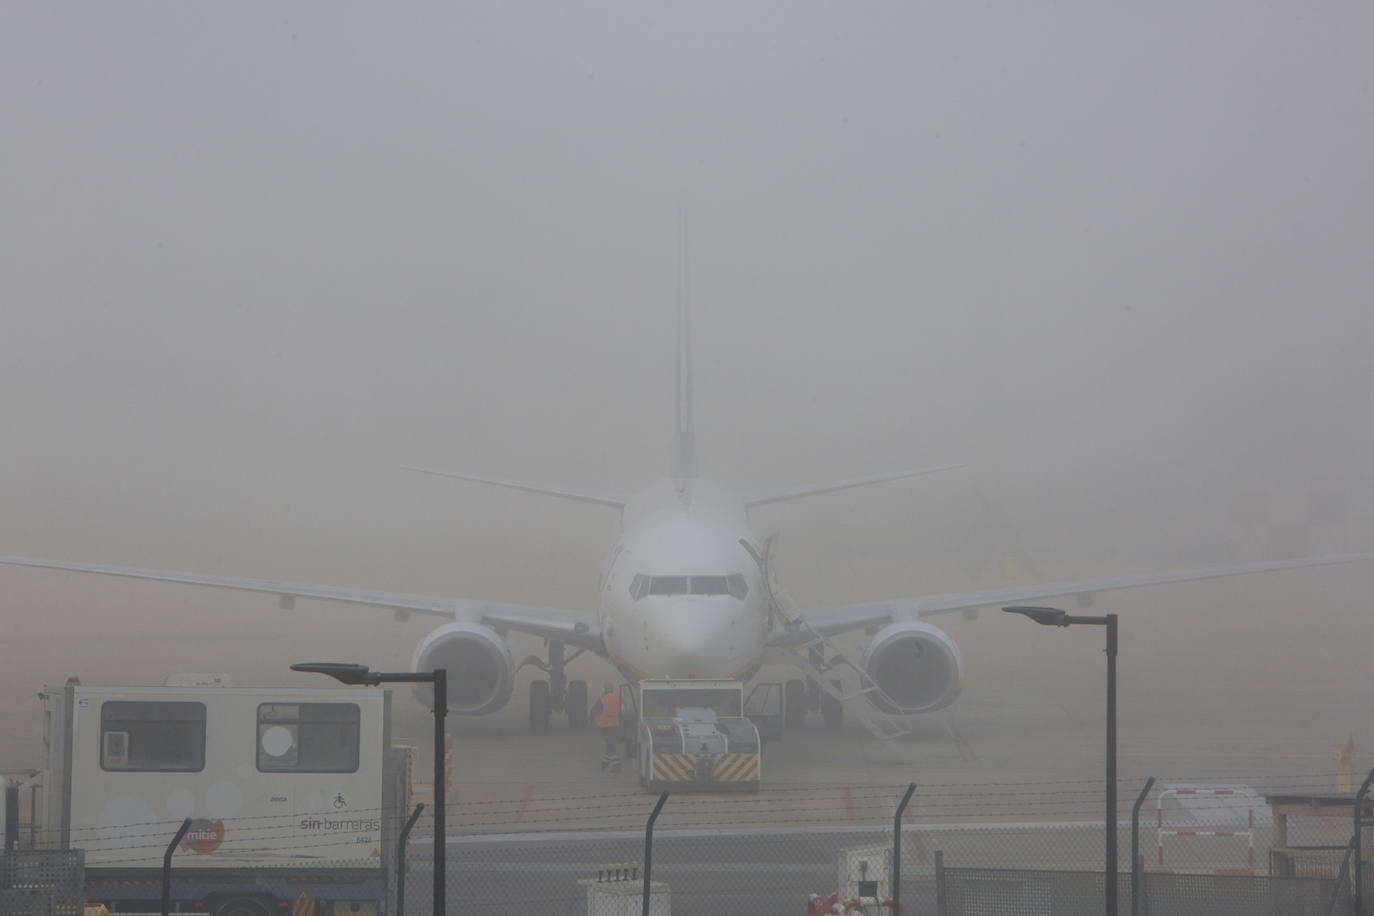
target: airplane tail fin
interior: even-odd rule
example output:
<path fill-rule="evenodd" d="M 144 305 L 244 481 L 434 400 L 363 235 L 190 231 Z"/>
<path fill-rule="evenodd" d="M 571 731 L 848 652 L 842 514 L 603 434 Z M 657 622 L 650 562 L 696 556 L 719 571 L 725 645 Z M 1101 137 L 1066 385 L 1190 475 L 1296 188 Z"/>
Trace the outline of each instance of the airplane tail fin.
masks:
<path fill-rule="evenodd" d="M 678 480 L 697 477 L 696 453 L 690 345 L 688 269 L 688 241 L 685 205 L 680 212 L 677 351 L 676 398 L 672 446 L 671 477 Z"/>
<path fill-rule="evenodd" d="M 672 442 L 671 477 L 680 480 L 696 478 L 697 474 L 690 346 L 688 276 L 687 219 L 684 205 L 680 219 L 680 249 L 679 253 L 676 400 Z M 515 481 L 405 465 L 404 470 L 436 476 L 503 487 L 509 489 L 583 502 L 622 508 L 628 503 L 624 496 L 533 485 Z"/>
<path fill-rule="evenodd" d="M 744 497 L 745 506 L 750 507 L 857 487 L 957 469 L 966 465 L 957 464 L 930 468 L 917 469 L 850 479 L 824 484 L 812 485 L 755 493 Z"/>
<path fill-rule="evenodd" d="M 622 508 L 626 505 L 625 497 L 584 491 L 577 491 L 532 485 L 504 479 L 492 478 L 424 468 L 405 466 L 405 470 L 442 477 L 498 486 L 519 491 L 557 497 L 577 501 Z"/>

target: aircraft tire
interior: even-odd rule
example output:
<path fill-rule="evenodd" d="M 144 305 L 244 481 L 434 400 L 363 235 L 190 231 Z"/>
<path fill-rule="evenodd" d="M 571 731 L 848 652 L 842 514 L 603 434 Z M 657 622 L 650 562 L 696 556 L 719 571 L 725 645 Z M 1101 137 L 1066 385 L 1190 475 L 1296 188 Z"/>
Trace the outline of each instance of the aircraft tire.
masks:
<path fill-rule="evenodd" d="M 574 731 L 580 731 L 586 728 L 588 721 L 588 687 L 586 681 L 581 679 L 568 682 L 565 698 L 565 710 L 569 728 Z"/>
<path fill-rule="evenodd" d="M 784 728 L 802 728 L 805 722 L 806 708 L 805 683 L 800 679 L 793 679 L 786 682 L 784 689 Z"/>
<path fill-rule="evenodd" d="M 550 697 L 550 685 L 548 681 L 537 680 L 531 683 L 529 699 L 529 714 L 531 728 L 538 732 L 547 730 L 551 708 Z"/>
<path fill-rule="evenodd" d="M 823 694 L 820 699 L 821 712 L 825 728 L 831 731 L 837 731 L 842 728 L 844 710 L 839 700 L 828 694 Z"/>

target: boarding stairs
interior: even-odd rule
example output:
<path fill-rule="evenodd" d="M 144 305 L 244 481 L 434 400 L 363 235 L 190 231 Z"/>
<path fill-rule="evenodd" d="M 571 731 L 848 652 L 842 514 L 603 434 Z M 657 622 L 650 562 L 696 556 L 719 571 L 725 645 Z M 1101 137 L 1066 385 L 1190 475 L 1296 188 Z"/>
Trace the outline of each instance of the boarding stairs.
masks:
<path fill-rule="evenodd" d="M 892 716 L 883 713 L 871 703 L 876 702 L 889 708 L 896 708 L 896 704 L 868 674 L 862 667 L 849 659 L 833 643 L 807 624 L 803 616 L 787 618 L 789 627 L 798 633 L 804 641 L 790 648 L 796 664 L 816 682 L 823 691 L 835 699 L 875 737 L 881 740 L 889 740 L 910 734 L 911 730 Z M 849 668 L 858 680 L 858 689 L 847 692 L 835 678 L 836 669 Z"/>
<path fill-rule="evenodd" d="M 830 640 L 811 626 L 798 611 L 796 604 L 778 582 L 773 561 L 777 538 L 776 534 L 766 539 L 762 557 L 746 541 L 740 541 L 759 564 L 763 573 L 762 578 L 773 613 L 779 617 L 793 637 L 787 646 L 796 665 L 828 695 L 837 700 L 850 716 L 856 719 L 877 739 L 886 741 L 911 734 L 911 730 L 896 717 L 882 713 L 873 703 L 896 710 L 897 705 L 867 673 L 862 666 L 849 658 Z M 858 681 L 858 690 L 846 691 L 835 678 L 844 669 L 848 669 Z"/>

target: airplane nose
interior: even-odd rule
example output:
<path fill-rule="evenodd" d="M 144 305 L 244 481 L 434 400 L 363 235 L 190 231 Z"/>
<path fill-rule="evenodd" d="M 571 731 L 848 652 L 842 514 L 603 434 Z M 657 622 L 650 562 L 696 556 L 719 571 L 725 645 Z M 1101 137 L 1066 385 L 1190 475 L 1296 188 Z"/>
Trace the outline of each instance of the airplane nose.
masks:
<path fill-rule="evenodd" d="M 672 670 L 692 673 L 696 677 L 728 677 L 749 662 L 758 651 L 756 628 L 747 626 L 745 610 L 738 602 L 727 598 L 696 599 L 687 597 L 663 600 L 653 614 L 661 639 L 660 646 L 673 657 Z"/>

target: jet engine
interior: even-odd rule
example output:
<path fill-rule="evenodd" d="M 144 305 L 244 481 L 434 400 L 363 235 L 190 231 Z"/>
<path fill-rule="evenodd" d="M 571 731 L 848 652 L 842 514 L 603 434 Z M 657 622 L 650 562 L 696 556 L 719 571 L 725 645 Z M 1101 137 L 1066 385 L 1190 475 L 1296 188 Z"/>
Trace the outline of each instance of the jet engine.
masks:
<path fill-rule="evenodd" d="M 490 628 L 476 623 L 456 622 L 434 629 L 418 644 L 413 657 L 413 671 L 427 671 L 443 667 L 446 671 L 449 712 L 464 715 L 481 715 L 500 709 L 508 700 L 512 693 L 515 668 L 509 647 L 503 638 Z M 429 687 L 416 690 L 427 702 L 432 696 Z"/>
<path fill-rule="evenodd" d="M 963 668 L 962 657 L 955 643 L 946 633 L 931 625 L 919 622 L 903 621 L 890 624 L 878 632 L 867 645 L 862 658 L 863 668 L 895 704 L 896 709 L 880 699 L 873 699 L 874 704 L 887 713 L 911 714 L 935 711 L 952 703 L 960 693 Z"/>

